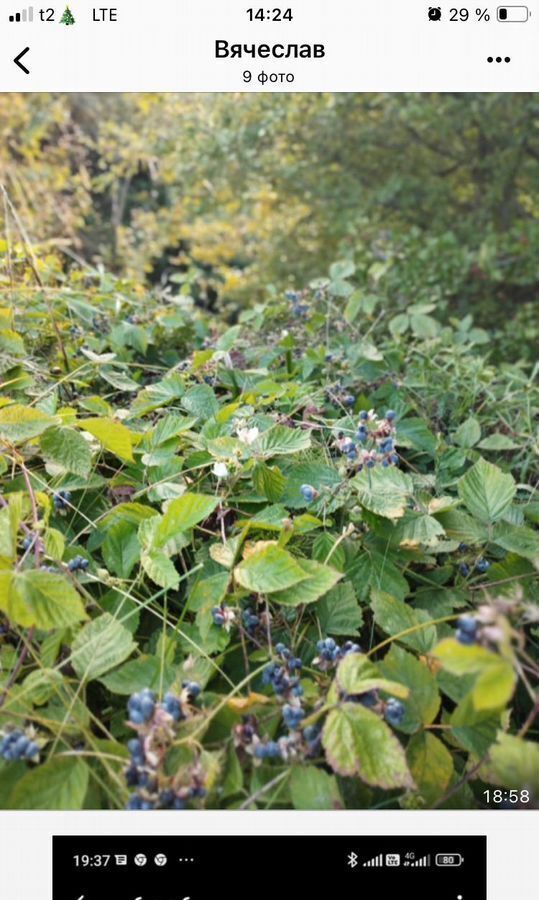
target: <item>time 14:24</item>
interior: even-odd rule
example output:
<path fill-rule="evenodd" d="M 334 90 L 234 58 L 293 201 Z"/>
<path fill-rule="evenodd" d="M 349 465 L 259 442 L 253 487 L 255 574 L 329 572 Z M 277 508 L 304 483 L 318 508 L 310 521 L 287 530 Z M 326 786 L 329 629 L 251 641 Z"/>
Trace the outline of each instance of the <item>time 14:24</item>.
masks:
<path fill-rule="evenodd" d="M 293 18 L 292 9 L 287 9 L 273 8 L 273 9 L 257 8 L 259 9 L 251 8 L 246 11 L 250 21 L 292 21 Z"/>

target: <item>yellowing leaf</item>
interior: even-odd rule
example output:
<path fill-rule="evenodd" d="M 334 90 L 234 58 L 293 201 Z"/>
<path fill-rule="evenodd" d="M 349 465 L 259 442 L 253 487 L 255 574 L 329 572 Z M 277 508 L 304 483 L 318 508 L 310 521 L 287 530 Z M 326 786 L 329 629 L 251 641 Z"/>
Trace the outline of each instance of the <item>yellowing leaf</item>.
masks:
<path fill-rule="evenodd" d="M 227 703 L 228 708 L 235 712 L 243 714 L 256 705 L 272 703 L 272 700 L 266 696 L 255 692 L 250 692 L 247 698 L 237 697 L 231 698 Z"/>
<path fill-rule="evenodd" d="M 104 448 L 125 461 L 129 462 L 133 462 L 133 437 L 131 432 L 125 425 L 109 418 L 90 418 L 77 421 L 78 427 L 94 436 Z"/>
<path fill-rule="evenodd" d="M 56 419 L 36 409 L 13 404 L 0 410 L 0 438 L 11 443 L 16 443 L 37 437 L 50 427 L 56 424 Z"/>

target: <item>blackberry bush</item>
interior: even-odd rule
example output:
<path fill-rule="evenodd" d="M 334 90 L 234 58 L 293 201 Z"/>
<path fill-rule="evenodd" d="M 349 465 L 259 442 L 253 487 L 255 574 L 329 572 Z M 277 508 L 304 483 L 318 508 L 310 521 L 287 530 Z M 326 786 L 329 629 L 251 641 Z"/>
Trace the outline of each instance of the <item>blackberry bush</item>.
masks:
<path fill-rule="evenodd" d="M 400 322 L 378 315 L 374 284 L 365 300 L 364 278 L 351 259 L 335 264 L 328 276 L 242 313 L 231 327 L 193 304 L 194 282 L 174 296 L 145 293 L 139 285 L 101 273 L 74 271 L 69 280 L 49 260 L 44 287 L 55 296 L 52 323 L 41 288 L 34 290 L 19 247 L 20 281 L 13 306 L 0 309 L 4 356 L 0 389 L 0 796 L 9 808 L 126 808 L 139 811 L 196 808 L 482 808 L 486 785 L 526 789 L 538 803 L 539 555 L 536 448 L 539 393 L 527 366 L 494 366 L 469 322 L 439 321 L 428 304 L 411 305 Z"/>

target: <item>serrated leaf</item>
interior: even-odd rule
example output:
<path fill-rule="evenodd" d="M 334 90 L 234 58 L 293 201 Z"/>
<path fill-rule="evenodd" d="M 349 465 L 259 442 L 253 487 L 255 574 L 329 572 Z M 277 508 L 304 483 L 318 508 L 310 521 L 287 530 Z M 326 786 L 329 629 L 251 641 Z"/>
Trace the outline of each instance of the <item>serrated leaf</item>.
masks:
<path fill-rule="evenodd" d="M 84 760 L 73 758 L 57 756 L 42 765 L 32 769 L 18 781 L 13 792 L 10 805 L 13 809 L 72 810 L 82 809 L 88 786 L 90 771 Z"/>
<path fill-rule="evenodd" d="M 415 515 L 411 516 L 406 516 L 398 522 L 395 529 L 394 540 L 404 547 L 412 549 L 422 546 L 429 546 L 436 545 L 445 534 L 443 526 L 433 516 L 425 515 Z"/>
<path fill-rule="evenodd" d="M 348 582 L 342 584 L 338 584 L 321 599 L 316 610 L 323 635 L 336 635 L 352 636 L 358 633 L 363 623 L 363 614 L 356 597 L 353 585 Z"/>
<path fill-rule="evenodd" d="M 136 645 L 129 630 L 108 613 L 104 613 L 83 627 L 73 642 L 71 662 L 79 678 L 89 681 L 97 678 L 120 664 L 132 653 Z"/>
<path fill-rule="evenodd" d="M 399 420 L 397 427 L 397 437 L 396 442 L 398 446 L 411 447 L 421 452 L 434 456 L 437 448 L 437 439 L 426 423 L 424 419 L 413 417 Z"/>
<path fill-rule="evenodd" d="M 129 578 L 133 569 L 140 557 L 141 549 L 137 534 L 136 526 L 126 521 L 119 521 L 107 530 L 101 549 L 102 555 L 108 569 L 117 576 L 125 579 Z"/>
<path fill-rule="evenodd" d="M 188 390 L 183 397 L 181 404 L 185 410 L 198 418 L 205 420 L 209 419 L 217 413 L 219 409 L 219 404 L 211 387 L 206 384 L 201 384 L 193 387 Z"/>
<path fill-rule="evenodd" d="M 162 661 L 154 656 L 143 655 L 136 659 L 127 662 L 119 668 L 99 678 L 99 682 L 108 690 L 115 694 L 126 696 L 146 688 L 157 691 L 162 690 L 166 691 L 170 688 L 176 676 L 175 668 L 167 663 L 163 668 Z"/>
<path fill-rule="evenodd" d="M 478 445 L 479 449 L 490 451 L 502 451 L 518 449 L 518 444 L 506 435 L 500 434 L 492 434 L 481 441 Z"/>
<path fill-rule="evenodd" d="M 73 625 L 87 617 L 80 597 L 76 590 L 64 576 L 46 572 L 42 570 L 29 570 L 20 572 L 0 572 L 0 607 L 12 621 L 23 627 L 37 627 L 43 630 L 49 630 Z"/>
<path fill-rule="evenodd" d="M 539 559 L 539 534 L 524 526 L 518 525 L 514 525 L 504 522 L 498 522 L 493 529 L 492 541 L 506 550 L 533 561 Z"/>
<path fill-rule="evenodd" d="M 294 607 L 303 604 L 314 603 L 331 589 L 342 578 L 342 574 L 336 570 L 313 560 L 297 559 L 296 561 L 307 577 L 292 587 L 284 590 L 275 592 L 272 597 L 273 601 L 282 605 Z"/>
<path fill-rule="evenodd" d="M 511 663 L 503 657 L 479 645 L 464 645 L 451 637 L 438 644 L 433 653 L 448 671 L 459 676 L 472 674 L 477 676 L 471 694 L 474 707 L 478 710 L 488 710 L 501 708 L 512 698 L 516 683 L 516 677 Z"/>
<path fill-rule="evenodd" d="M 95 437 L 104 448 L 124 461 L 133 462 L 133 444 L 132 433 L 126 426 L 121 423 L 109 418 L 104 417 L 102 418 L 92 418 L 81 420 L 77 423 L 80 428 Z"/>
<path fill-rule="evenodd" d="M 43 533 L 43 542 L 46 555 L 52 559 L 58 561 L 62 560 L 65 549 L 65 537 L 61 532 L 54 528 L 46 528 Z"/>
<path fill-rule="evenodd" d="M 54 427 L 47 430 L 40 439 L 40 446 L 45 458 L 66 470 L 82 477 L 86 477 L 90 471 L 92 463 L 92 453 L 87 441 L 74 429 L 62 427 Z"/>
<path fill-rule="evenodd" d="M 481 437 L 481 429 L 479 423 L 475 417 L 471 416 L 455 430 L 454 438 L 456 443 L 461 447 L 467 449 L 471 448 L 477 444 Z"/>
<path fill-rule="evenodd" d="M 401 601 L 381 591 L 373 590 L 371 603 L 376 623 L 389 635 L 423 653 L 428 653 L 435 644 L 437 637 L 436 627 L 430 623 L 430 616 L 426 611 L 414 608 Z"/>
<path fill-rule="evenodd" d="M 35 408 L 12 404 L 0 410 L 0 439 L 13 443 L 17 443 L 37 437 L 52 426 L 57 424 L 57 420 Z"/>
<path fill-rule="evenodd" d="M 451 754 L 444 744 L 435 736 L 427 731 L 412 737 L 407 749 L 407 757 L 411 773 L 419 792 L 430 807 L 442 797 L 450 785 L 454 774 L 453 760 Z"/>
<path fill-rule="evenodd" d="M 270 593 L 286 590 L 310 577 L 293 556 L 285 550 L 274 546 L 269 546 L 251 555 L 234 569 L 234 576 L 238 584 L 250 591 L 257 593 Z"/>
<path fill-rule="evenodd" d="M 161 521 L 156 531 L 155 540 L 155 547 L 162 547 L 179 533 L 185 532 L 210 516 L 219 503 L 219 499 L 208 495 L 192 493 L 187 493 L 171 501 L 168 505 Z"/>
<path fill-rule="evenodd" d="M 399 728 L 406 733 L 413 733 L 423 726 L 431 724 L 435 720 L 440 708 L 441 700 L 436 681 L 426 664 L 418 659 L 412 654 L 394 644 L 379 665 L 379 669 L 385 676 L 406 686 L 409 690 L 409 694 L 406 700 L 404 718 Z"/>
<path fill-rule="evenodd" d="M 393 563 L 389 555 L 369 549 L 358 556 L 347 570 L 347 574 L 355 588 L 360 600 L 365 601 L 370 597 L 372 589 L 380 590 L 400 600 L 404 600 L 409 591 L 409 587 L 399 568 Z"/>
<path fill-rule="evenodd" d="M 490 748 L 488 759 L 483 765 L 478 773 L 481 779 L 487 782 L 511 789 L 521 790 L 526 789 L 532 792 L 535 796 L 539 796 L 539 744 L 512 735 L 500 733 L 496 743 Z"/>
<path fill-rule="evenodd" d="M 364 653 L 350 653 L 345 656 L 338 665 L 335 678 L 340 692 L 352 696 L 357 696 L 375 690 L 379 690 L 403 699 L 408 697 L 409 691 L 406 686 L 384 677 L 375 664 L 371 662 Z"/>
<path fill-rule="evenodd" d="M 83 760 L 69 757 L 63 758 L 57 756 L 27 772 L 17 783 L 11 796 L 10 805 L 13 809 L 54 811 L 55 810 L 78 810 L 82 809 L 89 782 L 89 768 Z"/>
<path fill-rule="evenodd" d="M 358 775 L 367 784 L 387 789 L 398 788 L 414 788 L 414 783 L 406 761 L 404 750 L 400 743 L 386 723 L 375 713 L 359 704 L 346 703 L 329 713 L 324 726 L 322 740 L 327 759 L 334 771 L 344 776 Z"/>
<path fill-rule="evenodd" d="M 297 810 L 335 810 L 344 808 L 336 778 L 316 766 L 309 765 L 293 767 L 290 782 L 290 789 L 293 807 Z"/>
<path fill-rule="evenodd" d="M 465 513 L 458 510 L 442 511 L 437 517 L 444 527 L 448 537 L 466 544 L 486 543 L 488 539 L 488 530 L 485 525 Z"/>
<path fill-rule="evenodd" d="M 174 565 L 164 552 L 157 550 L 142 553 L 141 562 L 142 567 L 150 579 L 156 584 L 163 588 L 176 590 L 179 585 L 179 575 Z"/>
<path fill-rule="evenodd" d="M 413 484 L 411 478 L 394 467 L 386 468 L 378 467 L 370 470 L 366 468 L 352 480 L 351 484 L 358 492 L 359 502 L 369 511 L 389 519 L 397 519 L 403 516 L 407 508 L 408 500 L 413 491 Z"/>
<path fill-rule="evenodd" d="M 501 518 L 513 501 L 516 491 L 516 487 L 513 477 L 509 474 L 505 474 L 496 466 L 481 459 L 458 481 L 458 492 L 470 513 L 482 522 L 492 523 Z"/>
<path fill-rule="evenodd" d="M 310 448 L 311 444 L 311 437 L 309 432 L 299 429 L 289 428 L 285 426 L 277 425 L 261 434 L 257 440 L 252 446 L 252 452 L 259 457 L 269 458 L 280 455 L 286 455 L 304 451 Z"/>
<path fill-rule="evenodd" d="M 99 371 L 99 373 L 104 380 L 120 391 L 125 392 L 134 392 L 139 391 L 140 386 L 137 382 L 130 378 L 126 372 L 120 369 L 116 369 L 112 367 L 102 366 Z"/>
<path fill-rule="evenodd" d="M 264 464 L 260 463 L 255 466 L 253 473 L 253 483 L 257 491 L 268 499 L 272 503 L 276 503 L 281 499 L 286 483 L 286 478 L 276 466 L 269 467 Z"/>

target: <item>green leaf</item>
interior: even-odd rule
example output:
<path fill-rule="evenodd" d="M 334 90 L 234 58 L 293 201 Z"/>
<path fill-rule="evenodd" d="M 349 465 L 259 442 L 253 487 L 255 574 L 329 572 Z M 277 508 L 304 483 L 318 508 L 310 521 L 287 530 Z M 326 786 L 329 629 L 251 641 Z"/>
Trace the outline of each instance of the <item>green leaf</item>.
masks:
<path fill-rule="evenodd" d="M 351 485 L 357 489 L 360 503 L 371 512 L 389 519 L 397 519 L 402 517 L 406 510 L 409 497 L 412 495 L 413 485 L 411 478 L 394 467 L 386 468 L 378 467 L 370 470 L 365 469 L 351 481 Z"/>
<path fill-rule="evenodd" d="M 416 336 L 423 339 L 428 339 L 436 337 L 440 329 L 440 325 L 435 319 L 430 316 L 422 314 L 411 315 L 410 319 L 412 330 Z"/>
<path fill-rule="evenodd" d="M 490 451 L 502 451 L 518 449 L 518 444 L 507 436 L 502 434 L 492 434 L 481 441 L 478 445 L 479 449 Z"/>
<path fill-rule="evenodd" d="M 397 428 L 397 438 L 396 442 L 398 446 L 410 447 L 424 453 L 434 456 L 437 449 L 437 440 L 434 434 L 428 427 L 424 419 L 412 417 L 399 420 Z"/>
<path fill-rule="evenodd" d="M 344 776 L 358 775 L 367 784 L 387 789 L 398 788 L 414 788 L 414 783 L 407 765 L 404 751 L 400 743 L 386 723 L 376 713 L 358 704 L 346 703 L 329 713 L 324 726 L 322 740 L 327 759 L 334 771 Z"/>
<path fill-rule="evenodd" d="M 10 443 L 18 443 L 38 436 L 50 427 L 56 424 L 57 420 L 34 408 L 13 404 L 0 410 L 0 438 Z"/>
<path fill-rule="evenodd" d="M 304 431 L 300 429 L 289 428 L 285 426 L 277 425 L 261 434 L 257 441 L 252 446 L 252 451 L 257 457 L 269 458 L 280 455 L 286 455 L 295 453 L 309 449 L 311 445 L 311 437 L 309 431 Z"/>
<path fill-rule="evenodd" d="M 535 797 L 539 796 L 539 744 L 534 741 L 527 741 L 516 736 L 500 733 L 497 740 L 496 744 L 491 747 L 488 759 L 479 772 L 479 777 L 484 781 L 511 789 L 528 789 Z"/>
<path fill-rule="evenodd" d="M 293 768 L 290 780 L 290 790 L 293 805 L 296 810 L 336 810 L 344 807 L 336 778 L 313 765 L 297 766 Z"/>
<path fill-rule="evenodd" d="M 154 656 L 143 655 L 136 659 L 127 662 L 119 668 L 98 679 L 105 688 L 115 694 L 127 696 L 146 687 L 156 691 L 165 690 L 170 688 L 176 677 L 175 668 L 166 663 L 163 669 L 162 661 Z"/>
<path fill-rule="evenodd" d="M 40 446 L 45 459 L 61 467 L 66 471 L 71 472 L 84 478 L 89 474 L 92 462 L 91 450 L 87 441 L 74 429 L 63 427 L 54 427 L 47 430 L 40 439 Z"/>
<path fill-rule="evenodd" d="M 156 584 L 163 588 L 177 590 L 179 583 L 179 575 L 174 565 L 164 552 L 157 550 L 142 553 L 141 562 L 142 567 L 150 579 Z"/>
<path fill-rule="evenodd" d="M 201 384 L 193 387 L 188 390 L 183 397 L 181 404 L 186 411 L 200 419 L 207 420 L 213 417 L 219 411 L 219 404 L 211 387 L 206 384 Z"/>
<path fill-rule="evenodd" d="M 407 687 L 395 681 L 391 681 L 382 675 L 375 664 L 371 662 L 365 654 L 359 653 L 350 653 L 339 663 L 335 677 L 340 693 L 355 696 L 375 690 L 383 691 L 403 699 L 408 697 L 409 691 Z"/>
<path fill-rule="evenodd" d="M 453 760 L 450 752 L 439 739 L 429 732 L 424 732 L 411 738 L 407 751 L 407 757 L 411 772 L 419 792 L 430 807 L 442 797 L 450 785 L 454 774 Z"/>
<path fill-rule="evenodd" d="M 162 547 L 179 533 L 185 532 L 210 516 L 218 505 L 220 499 L 208 495 L 192 493 L 187 493 L 171 501 L 168 505 L 155 535 L 155 546 Z"/>
<path fill-rule="evenodd" d="M 458 510 L 449 510 L 438 514 L 437 517 L 444 527 L 446 531 L 447 537 L 467 544 L 485 543 L 488 539 L 488 528 L 465 513 Z"/>
<path fill-rule="evenodd" d="M 307 573 L 290 553 L 276 546 L 270 546 L 252 554 L 234 569 L 234 576 L 238 584 L 250 591 L 257 593 L 271 593 L 285 590 L 305 580 L 309 577 Z"/>
<path fill-rule="evenodd" d="M 294 607 L 303 604 L 309 604 L 315 602 L 329 591 L 342 578 L 342 574 L 336 570 L 313 560 L 297 559 L 296 562 L 305 574 L 306 578 L 298 584 L 282 591 L 278 591 L 273 594 L 272 600 L 282 605 Z"/>
<path fill-rule="evenodd" d="M 128 629 L 121 624 L 109 613 L 104 613 L 83 627 L 73 642 L 71 662 L 79 678 L 88 681 L 95 679 L 122 663 L 132 652 L 136 646 Z"/>
<path fill-rule="evenodd" d="M 358 633 L 363 623 L 363 614 L 356 597 L 353 585 L 348 582 L 336 586 L 321 599 L 317 607 L 317 613 L 323 635 L 341 635 L 352 636 Z"/>
<path fill-rule="evenodd" d="M 501 710 L 476 710 L 471 693 L 466 693 L 451 714 L 449 720 L 451 727 L 451 736 L 462 748 L 480 758 L 484 756 L 494 742 L 500 725 Z M 461 677 L 460 682 L 465 682 L 465 677 Z"/>
<path fill-rule="evenodd" d="M 373 590 L 371 603 L 376 623 L 388 634 L 393 638 L 407 644 L 421 653 L 429 653 L 436 642 L 437 636 L 436 627 L 429 622 L 431 618 L 426 611 L 414 608 L 399 600 L 381 591 Z M 408 634 L 401 634 L 411 629 L 415 629 Z"/>
<path fill-rule="evenodd" d="M 431 673 L 426 663 L 419 660 L 412 654 L 393 644 L 390 651 L 379 665 L 379 668 L 385 676 L 406 686 L 410 690 L 405 704 L 405 715 L 399 729 L 407 733 L 413 733 L 419 730 L 422 726 L 431 724 L 435 720 L 440 708 L 441 700 L 435 678 Z"/>
<path fill-rule="evenodd" d="M 498 467 L 481 459 L 458 481 L 458 492 L 470 513 L 482 522 L 491 523 L 501 518 L 513 501 L 516 491 L 516 487 L 513 477 L 509 474 L 504 474 Z"/>
<path fill-rule="evenodd" d="M 286 483 L 286 478 L 276 466 L 269 467 L 262 463 L 258 463 L 253 470 L 253 483 L 257 491 L 268 499 L 272 503 L 276 503 L 281 499 Z"/>
<path fill-rule="evenodd" d="M 514 525 L 504 522 L 498 522 L 493 529 L 492 541 L 506 550 L 533 561 L 539 559 L 539 534 L 524 526 Z"/>
<path fill-rule="evenodd" d="M 12 621 L 23 627 L 37 627 L 43 631 L 73 625 L 87 617 L 78 592 L 64 576 L 51 573 L 41 570 L 29 570 L 21 572 L 0 572 L 0 607 Z"/>
<path fill-rule="evenodd" d="M 471 416 L 456 429 L 454 436 L 455 442 L 461 447 L 465 449 L 471 448 L 477 444 L 481 436 L 481 429 L 479 423 L 475 418 Z"/>
<path fill-rule="evenodd" d="M 436 545 L 440 539 L 445 535 L 445 531 L 443 527 L 434 517 L 427 515 L 407 515 L 399 521 L 395 528 L 394 540 L 404 547 L 412 549 L 422 546 L 429 546 Z"/>
<path fill-rule="evenodd" d="M 350 297 L 345 307 L 344 314 L 343 314 L 346 321 L 351 325 L 355 320 L 362 308 L 363 293 L 357 289 Z"/>
<path fill-rule="evenodd" d="M 84 761 L 74 758 L 58 756 L 32 769 L 17 782 L 10 800 L 10 806 L 15 809 L 52 811 L 57 810 L 78 810 L 82 809 L 89 782 L 89 769 Z"/>
<path fill-rule="evenodd" d="M 138 539 L 136 526 L 126 521 L 119 521 L 107 530 L 101 549 L 102 554 L 108 569 L 120 578 L 128 579 L 140 556 L 140 544 Z"/>
<path fill-rule="evenodd" d="M 133 444 L 131 431 L 124 425 L 109 418 L 92 418 L 81 420 L 77 422 L 78 427 L 94 436 L 104 448 L 112 453 L 122 460 L 129 462 L 133 462 Z"/>
<path fill-rule="evenodd" d="M 455 675 L 461 676 L 471 674 L 477 675 L 471 696 L 475 710 L 488 710 L 501 708 L 511 699 L 516 685 L 516 677 L 511 663 L 500 655 L 489 650 L 479 645 L 464 645 L 451 637 L 438 644 L 433 653 L 448 671 Z"/>
<path fill-rule="evenodd" d="M 409 586 L 398 567 L 392 562 L 391 557 L 386 554 L 367 548 L 365 552 L 360 554 L 347 570 L 348 576 L 352 582 L 361 601 L 365 601 L 369 599 L 372 589 L 380 590 L 400 600 L 404 600 L 409 591 Z"/>

